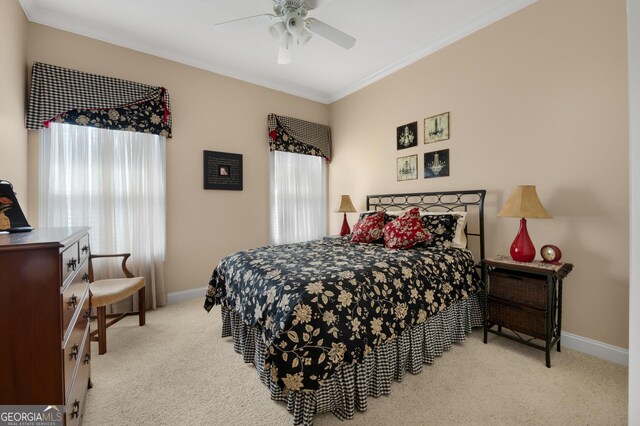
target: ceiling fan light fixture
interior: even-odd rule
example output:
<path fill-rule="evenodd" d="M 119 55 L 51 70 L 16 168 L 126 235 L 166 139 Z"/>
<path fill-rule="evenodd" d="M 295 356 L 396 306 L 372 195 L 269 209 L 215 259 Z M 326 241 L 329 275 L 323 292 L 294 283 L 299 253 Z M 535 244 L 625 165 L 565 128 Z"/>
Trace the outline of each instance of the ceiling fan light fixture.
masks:
<path fill-rule="evenodd" d="M 269 27 L 269 32 L 273 39 L 280 39 L 280 37 L 287 31 L 283 22 L 278 22 L 276 23 L 275 23 Z"/>
<path fill-rule="evenodd" d="M 291 53 L 290 49 L 291 45 L 292 37 L 287 31 L 282 36 L 280 40 L 279 50 L 278 57 L 278 64 L 285 65 L 291 63 Z"/>
<path fill-rule="evenodd" d="M 312 37 L 314 35 L 308 29 L 304 28 L 304 30 L 299 34 L 298 39 L 298 44 L 303 45 L 307 44 Z"/>
<path fill-rule="evenodd" d="M 284 24 L 287 31 L 291 34 L 300 34 L 304 29 L 305 24 L 303 18 L 300 17 L 299 13 L 295 12 L 290 12 L 286 14 L 284 20 Z"/>

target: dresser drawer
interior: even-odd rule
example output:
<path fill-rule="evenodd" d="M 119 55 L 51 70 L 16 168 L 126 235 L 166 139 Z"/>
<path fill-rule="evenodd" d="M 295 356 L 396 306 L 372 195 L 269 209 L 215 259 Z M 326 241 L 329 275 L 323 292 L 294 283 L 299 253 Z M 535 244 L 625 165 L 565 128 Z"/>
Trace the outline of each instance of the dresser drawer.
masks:
<path fill-rule="evenodd" d="M 545 279 L 541 279 L 535 276 L 527 275 L 516 275 L 494 270 L 489 273 L 489 295 L 492 297 L 543 310 L 547 309 L 547 283 Z"/>
<path fill-rule="evenodd" d="M 79 308 L 84 294 L 85 294 L 89 285 L 88 266 L 88 262 L 81 265 L 77 274 L 73 277 L 72 281 L 64 290 L 62 296 L 62 329 L 64 333 L 65 338 L 69 332 L 68 328 L 73 317 Z"/>
<path fill-rule="evenodd" d="M 68 280 L 80 265 L 79 248 L 78 242 L 75 242 L 66 248 L 62 253 L 62 266 L 61 264 L 62 272 L 62 280 L 61 284 L 64 288 Z"/>
<path fill-rule="evenodd" d="M 89 301 L 88 292 L 82 298 L 83 305 L 76 321 L 72 326 L 68 337 L 63 348 L 64 377 L 65 379 L 65 395 L 69 396 L 76 366 L 80 363 L 82 359 L 83 343 L 86 339 L 88 331 Z"/>
<path fill-rule="evenodd" d="M 506 327 L 512 330 L 521 332 L 533 337 L 544 339 L 546 338 L 545 323 L 546 312 L 538 309 L 506 303 L 500 300 L 489 297 L 488 302 L 488 318 L 491 323 Z"/>
<path fill-rule="evenodd" d="M 88 257 L 90 253 L 89 237 L 88 233 L 80 239 L 78 245 L 79 252 L 80 262 L 84 262 Z"/>
<path fill-rule="evenodd" d="M 73 381 L 71 392 L 67 400 L 65 412 L 67 426 L 81 424 L 85 407 L 86 397 L 90 374 L 90 344 L 88 332 L 84 342 L 82 356 L 79 361 L 74 382 Z"/>

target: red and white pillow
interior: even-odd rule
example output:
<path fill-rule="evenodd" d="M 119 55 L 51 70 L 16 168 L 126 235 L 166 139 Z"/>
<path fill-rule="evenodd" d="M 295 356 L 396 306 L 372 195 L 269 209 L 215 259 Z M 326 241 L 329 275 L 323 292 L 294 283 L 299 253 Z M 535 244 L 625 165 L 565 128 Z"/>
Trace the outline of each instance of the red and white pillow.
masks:
<path fill-rule="evenodd" d="M 383 234 L 384 220 L 384 212 L 378 212 L 365 217 L 359 221 L 353 226 L 351 242 L 356 243 L 370 243 L 382 238 Z"/>
<path fill-rule="evenodd" d="M 413 208 L 384 226 L 383 231 L 385 246 L 392 249 L 407 249 L 419 243 L 429 240 L 431 236 L 424 228 L 420 217 L 419 208 Z"/>

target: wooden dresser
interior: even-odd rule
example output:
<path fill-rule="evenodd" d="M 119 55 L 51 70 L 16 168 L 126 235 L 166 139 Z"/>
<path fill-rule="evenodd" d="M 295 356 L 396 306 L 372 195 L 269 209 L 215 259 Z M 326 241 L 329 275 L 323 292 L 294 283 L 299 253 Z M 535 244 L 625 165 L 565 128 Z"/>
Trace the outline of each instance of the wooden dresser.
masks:
<path fill-rule="evenodd" d="M 89 228 L 45 228 L 26 233 L 0 234 L 0 405 L 56 405 L 65 407 L 66 425 L 81 424 L 86 393 L 90 384 L 89 293 L 88 259 L 89 255 Z"/>

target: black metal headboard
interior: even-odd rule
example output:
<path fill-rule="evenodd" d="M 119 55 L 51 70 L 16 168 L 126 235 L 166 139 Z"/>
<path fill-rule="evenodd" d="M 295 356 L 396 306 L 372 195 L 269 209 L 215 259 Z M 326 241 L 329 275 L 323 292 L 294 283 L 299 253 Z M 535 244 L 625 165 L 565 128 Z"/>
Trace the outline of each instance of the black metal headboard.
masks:
<path fill-rule="evenodd" d="M 484 221 L 484 201 L 486 190 L 467 190 L 463 191 L 454 191 L 396 194 L 367 195 L 367 210 L 401 210 L 410 207 L 418 207 L 424 211 L 467 211 L 467 224 L 465 230 L 467 237 L 473 237 L 477 239 L 478 253 L 480 257 L 477 261 L 481 261 L 485 256 Z M 468 238 L 467 247 L 473 251 L 470 245 L 472 239 Z"/>

